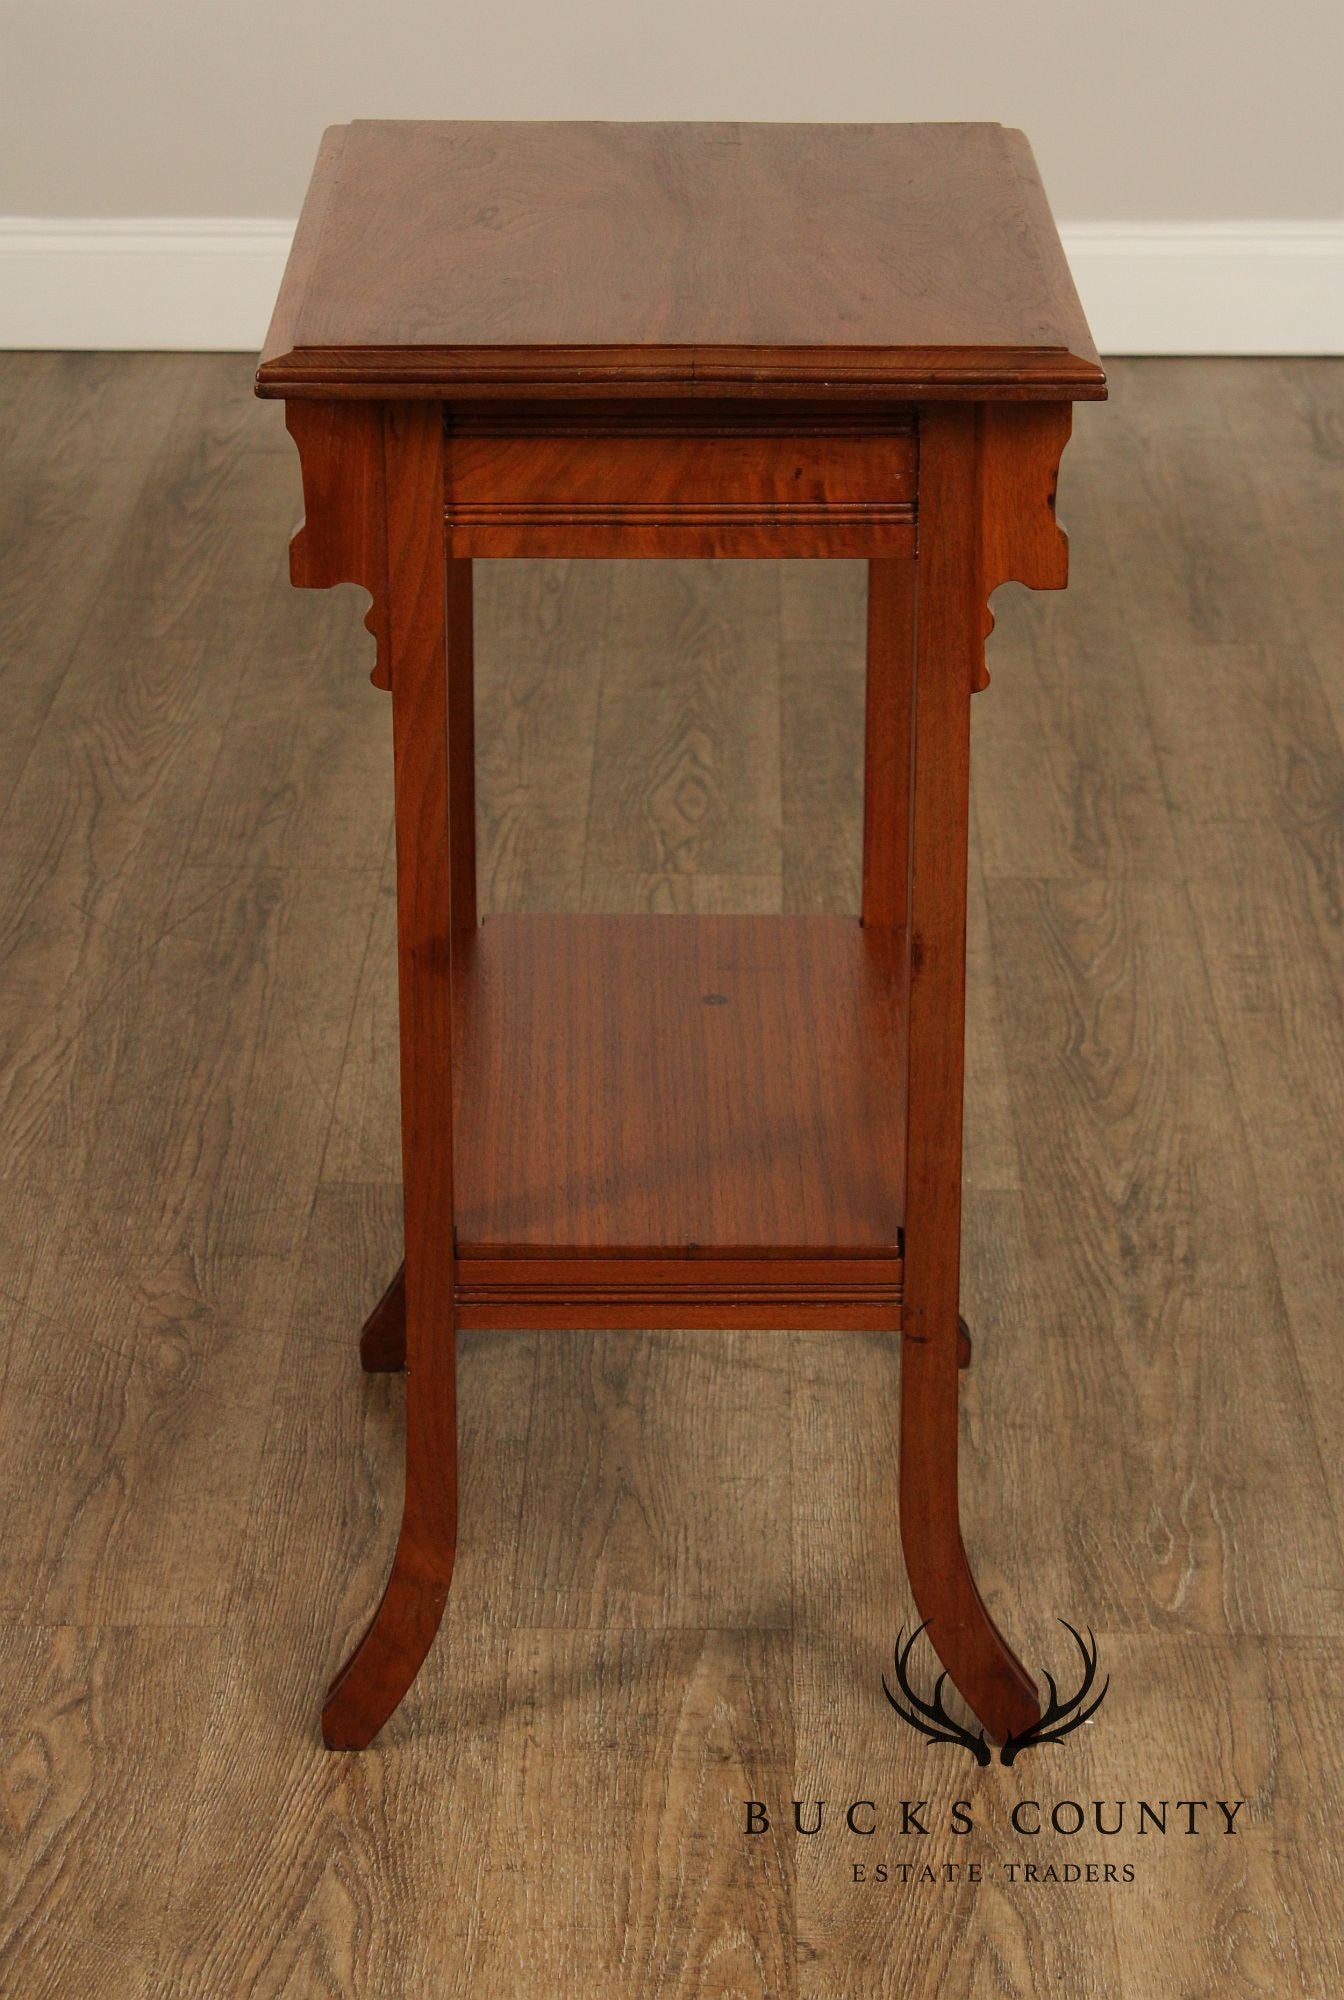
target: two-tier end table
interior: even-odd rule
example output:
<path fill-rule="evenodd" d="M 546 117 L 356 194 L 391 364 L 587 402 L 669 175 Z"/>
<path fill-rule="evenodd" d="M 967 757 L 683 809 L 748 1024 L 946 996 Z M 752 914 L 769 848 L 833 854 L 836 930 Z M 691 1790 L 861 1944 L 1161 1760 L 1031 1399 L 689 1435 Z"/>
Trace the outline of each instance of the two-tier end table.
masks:
<path fill-rule="evenodd" d="M 992 1736 L 1022 1729 L 1038 1715 L 1035 1686 L 986 1611 L 968 1563 L 957 1514 L 958 1368 L 970 1351 L 958 1314 L 970 695 L 983 684 L 989 594 L 1006 579 L 1057 589 L 1067 577 L 1053 494 L 1073 403 L 1106 390 L 1026 140 L 998 126 L 355 122 L 326 133 L 256 380 L 260 395 L 282 398 L 301 459 L 306 516 L 290 547 L 295 584 L 366 586 L 377 684 L 392 691 L 406 1261 L 363 1330 L 364 1367 L 407 1370 L 405 1510 L 389 1582 L 370 1627 L 331 1687 L 322 1720 L 329 1745 L 365 1746 L 399 1703 L 429 1649 L 448 1597 L 456 1530 L 455 1330 L 461 1326 L 877 1328 L 902 1335 L 900 1526 L 914 1600 L 951 1678 Z M 860 916 L 477 916 L 473 750 L 472 563 L 507 558 L 866 558 L 869 583 L 862 899 Z"/>

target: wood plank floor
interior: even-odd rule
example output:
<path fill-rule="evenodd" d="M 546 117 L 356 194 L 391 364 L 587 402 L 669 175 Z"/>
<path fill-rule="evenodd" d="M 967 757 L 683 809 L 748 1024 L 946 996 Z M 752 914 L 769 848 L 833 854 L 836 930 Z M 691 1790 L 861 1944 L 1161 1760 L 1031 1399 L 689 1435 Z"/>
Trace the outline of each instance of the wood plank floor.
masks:
<path fill-rule="evenodd" d="M 0 616 L 6 727 L 0 737 L 0 1992 L 30 1996 L 800 1996 L 1333 1996 L 1342 1990 L 1344 1363 L 1344 363 L 1203 361 L 1118 364 L 1109 406 L 1081 409 L 1060 492 L 1075 554 L 1068 595 L 999 594 L 990 691 L 976 701 L 965 1293 L 977 1347 L 963 1393 L 967 1534 L 987 1597 L 1030 1661 L 1068 1670 L 1057 1617 L 1093 1625 L 1113 1685 L 1093 1727 L 1006 1770 L 923 1744 L 891 1716 L 880 1681 L 908 1605 L 895 1526 L 897 1357 L 880 1335 L 472 1333 L 462 1340 L 463 1532 L 442 1637 L 401 1713 L 361 1758 L 319 1748 L 317 1696 L 377 1596 L 399 1510 L 401 1383 L 359 1373 L 353 1336 L 399 1257 L 388 702 L 370 687 L 360 593 L 291 593 L 284 564 L 299 475 L 278 411 L 253 403 L 243 357 L 35 355 L 0 361 Z M 864 596 L 855 565 L 517 565 L 479 569 L 481 885 L 488 909 L 719 911 L 856 907 Z M 1014 1835 L 1006 1815 L 1021 1800 L 1245 1799 L 1235 1836 Z M 1023 1862 L 1131 1865 L 1133 1881 L 1024 1882 Z M 964 1879 L 856 1884 L 853 1864 L 953 1862 Z M 791 1833 L 792 1799 L 829 1801 L 822 1834 Z M 850 1799 L 878 1802 L 876 1838 L 844 1830 Z M 743 1837 L 746 1798 L 779 1809 L 769 1835 Z M 901 1834 L 900 1801 L 925 1799 L 931 1835 Z M 945 1832 L 953 1799 L 973 1802 L 975 1835 Z"/>

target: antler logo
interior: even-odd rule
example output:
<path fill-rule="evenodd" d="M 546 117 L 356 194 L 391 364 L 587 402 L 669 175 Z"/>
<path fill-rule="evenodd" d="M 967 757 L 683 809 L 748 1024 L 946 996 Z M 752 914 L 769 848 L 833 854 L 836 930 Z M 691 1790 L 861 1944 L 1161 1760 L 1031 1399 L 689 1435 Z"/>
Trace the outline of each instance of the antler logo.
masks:
<path fill-rule="evenodd" d="M 910 1652 L 927 1626 L 926 1622 L 917 1627 L 903 1646 L 904 1626 L 899 1634 L 894 1656 L 894 1665 L 897 1682 L 910 1707 L 905 1707 L 892 1691 L 884 1675 L 882 1684 L 887 1699 L 901 1719 L 932 1742 L 959 1744 L 971 1751 L 980 1766 L 989 1766 L 991 1754 L 982 1729 L 974 1735 L 962 1727 L 945 1709 L 942 1696 L 949 1675 L 944 1670 L 936 1681 L 932 1702 L 926 1702 L 916 1692 L 910 1681 L 907 1669 Z"/>
<path fill-rule="evenodd" d="M 1091 1700 L 1097 1669 L 1097 1646 L 1090 1627 L 1086 1641 L 1067 1620 L 1059 1619 L 1077 1646 L 1082 1664 L 1082 1676 L 1077 1691 L 1067 1700 L 1061 1701 L 1056 1681 L 1048 1671 L 1042 1672 L 1050 1697 L 1038 1720 L 1023 1731 L 1010 1735 L 1000 1748 L 999 1762 L 1010 1767 L 1023 1749 L 1060 1741 L 1095 1715 L 1109 1688 L 1109 1675 Z M 914 1630 L 907 1641 L 902 1627 L 894 1654 L 895 1677 L 902 1701 L 883 1677 L 884 1695 L 901 1719 L 931 1742 L 959 1745 L 970 1751 L 978 1765 L 988 1766 L 992 1754 L 982 1729 L 972 1733 L 947 1712 L 943 1698 L 948 1673 L 943 1671 L 936 1682 L 931 1700 L 925 1701 L 912 1686 L 908 1669 L 911 1652 L 927 1625 L 927 1621 Z"/>

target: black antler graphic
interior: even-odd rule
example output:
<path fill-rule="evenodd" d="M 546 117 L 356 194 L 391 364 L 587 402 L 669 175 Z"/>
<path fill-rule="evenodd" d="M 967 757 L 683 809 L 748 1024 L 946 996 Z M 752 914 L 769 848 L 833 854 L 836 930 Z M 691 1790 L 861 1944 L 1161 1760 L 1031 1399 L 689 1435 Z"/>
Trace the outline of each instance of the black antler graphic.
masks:
<path fill-rule="evenodd" d="M 1060 1618 L 1060 1622 L 1071 1635 L 1080 1653 L 1084 1668 L 1083 1679 L 1076 1693 L 1068 1701 L 1061 1703 L 1054 1678 L 1047 1670 L 1043 1676 L 1049 1688 L 1049 1703 L 1037 1721 L 1024 1730 L 1009 1736 L 1000 1750 L 1000 1764 L 1010 1767 L 1021 1750 L 1041 1744 L 1058 1742 L 1091 1718 L 1099 1707 L 1109 1688 L 1109 1675 L 1094 1699 L 1084 1707 L 1096 1676 L 1097 1652 L 1095 1637 L 1089 1627 L 1087 1643 L 1067 1620 Z"/>
<path fill-rule="evenodd" d="M 905 1722 L 933 1742 L 959 1744 L 972 1752 L 978 1765 L 987 1766 L 992 1758 L 982 1729 L 974 1736 L 945 1711 L 942 1698 L 944 1686 L 948 1678 L 946 1671 L 941 1673 L 935 1686 L 932 1702 L 928 1704 L 915 1693 L 907 1674 L 907 1663 L 912 1649 L 928 1624 L 925 1620 L 902 1646 L 904 1626 L 899 1634 L 894 1656 L 895 1675 L 899 1686 L 910 1705 L 909 1710 L 893 1695 L 884 1675 L 882 1685 L 888 1701 Z"/>

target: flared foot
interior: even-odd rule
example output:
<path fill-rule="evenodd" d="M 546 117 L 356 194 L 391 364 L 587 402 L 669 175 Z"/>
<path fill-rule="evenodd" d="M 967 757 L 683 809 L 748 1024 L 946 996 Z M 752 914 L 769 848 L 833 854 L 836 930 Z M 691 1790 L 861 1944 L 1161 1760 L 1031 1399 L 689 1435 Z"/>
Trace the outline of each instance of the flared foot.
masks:
<path fill-rule="evenodd" d="M 383 1598 L 367 1632 L 330 1686 L 322 1713 L 322 1735 L 328 1749 L 359 1750 L 367 1747 L 402 1700 L 414 1680 L 437 1633 L 447 1599 L 452 1565 L 451 1551 L 444 1571 L 438 1575 L 414 1574 L 411 1561 L 400 1546 Z"/>
<path fill-rule="evenodd" d="M 921 1620 L 927 1621 L 927 1637 L 952 1680 L 992 1740 L 1000 1743 L 1039 1720 L 1041 1706 L 1035 1683 L 998 1628 L 980 1596 L 958 1529 L 953 1544 L 940 1554 L 936 1579 L 924 1574 L 917 1581 L 908 1551 L 912 1590 Z"/>
<path fill-rule="evenodd" d="M 1040 1703 L 1034 1681 L 999 1630 L 984 1603 L 969 1564 L 959 1523 L 957 1460 L 958 1436 L 957 1387 L 961 1327 L 952 1314 L 935 1340 L 908 1335 L 903 1344 L 900 1491 L 901 1534 L 911 1591 L 929 1640 L 953 1682 L 990 1737 L 1001 1742 L 1039 1719 Z"/>
<path fill-rule="evenodd" d="M 364 1636 L 330 1686 L 323 1711 L 322 1732 L 328 1748 L 350 1750 L 366 1748 L 401 1701 L 414 1680 L 433 1641 L 443 1615 L 454 1566 L 457 1521 L 456 1342 L 451 1310 L 433 1313 L 434 1299 L 415 1325 L 428 1329 L 412 1341 L 413 1362 L 407 1378 L 405 1494 L 401 1527 L 391 1572 L 379 1606 Z M 374 1316 L 388 1335 L 381 1352 L 395 1353 L 398 1315 L 391 1307 L 403 1284 L 400 1273 Z"/>

